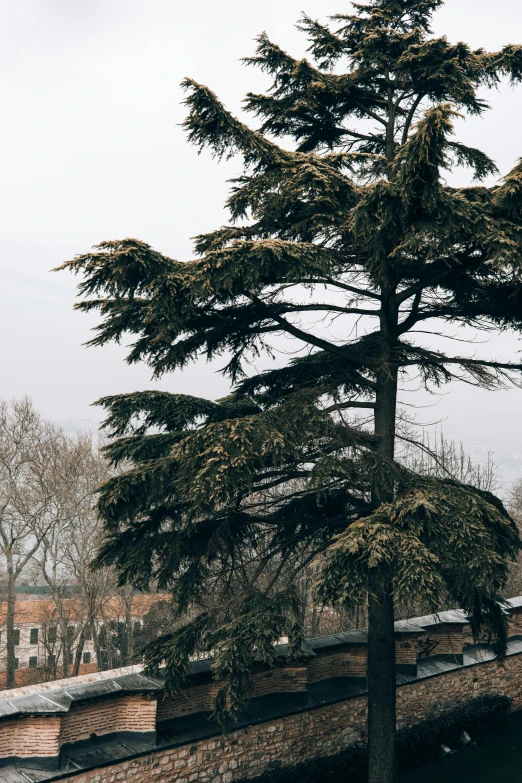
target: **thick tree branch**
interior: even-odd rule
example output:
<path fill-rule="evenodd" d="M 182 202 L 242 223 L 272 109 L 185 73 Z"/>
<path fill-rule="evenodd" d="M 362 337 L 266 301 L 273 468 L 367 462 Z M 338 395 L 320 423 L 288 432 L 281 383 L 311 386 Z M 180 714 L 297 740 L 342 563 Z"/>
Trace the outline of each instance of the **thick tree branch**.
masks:
<path fill-rule="evenodd" d="M 422 296 L 422 290 L 419 290 L 415 295 L 409 315 L 398 325 L 397 334 L 400 335 L 406 332 L 416 324 L 418 319 L 419 307 Z"/>
<path fill-rule="evenodd" d="M 269 317 L 281 326 L 283 330 L 296 337 L 304 342 L 315 346 L 335 355 L 339 356 L 346 361 L 348 358 L 345 351 L 340 347 L 327 341 L 310 334 L 289 323 L 287 320 L 272 312 L 270 306 L 265 303 L 255 295 L 251 294 L 247 294 L 256 304 L 266 311 L 268 317 Z"/>
<path fill-rule="evenodd" d="M 375 316 L 379 317 L 379 312 L 380 311 L 360 308 L 345 307 L 327 304 L 320 304 L 298 305 L 289 304 L 288 306 L 285 306 L 283 312 L 315 311 L 329 311 L 347 314 L 351 314 Z"/>
<path fill-rule="evenodd" d="M 399 361 L 401 366 L 412 366 L 426 364 L 427 360 L 431 360 L 434 364 L 439 364 L 443 366 L 447 364 L 456 364 L 460 365 L 464 368 L 468 365 L 508 371 L 522 371 L 522 364 L 508 363 L 491 361 L 476 359 L 472 359 L 464 357 L 450 357 L 431 351 L 424 351 L 422 356 L 420 356 L 416 359 Z"/>
<path fill-rule="evenodd" d="M 374 299 L 381 301 L 381 297 L 379 294 L 347 284 L 343 282 L 330 278 L 326 278 L 325 282 L 331 285 L 351 292 L 362 296 Z M 313 281 L 320 284 L 323 281 Z"/>
<path fill-rule="evenodd" d="M 419 94 L 415 100 L 412 105 L 405 121 L 402 137 L 401 143 L 405 144 L 407 140 L 410 127 L 414 117 L 416 111 L 420 103 L 424 97 L 424 94 Z"/>
<path fill-rule="evenodd" d="M 343 130 L 343 134 L 352 136 L 353 137 L 362 140 L 370 141 L 376 143 L 383 144 L 384 146 L 385 142 L 384 139 L 374 135 L 369 135 L 363 134 L 348 130 Z"/>
<path fill-rule="evenodd" d="M 374 409 L 376 406 L 375 402 L 351 401 L 347 401 L 343 403 L 339 403 L 332 405 L 325 409 L 325 413 L 330 413 L 339 410 L 351 408 L 357 408 Z"/>
<path fill-rule="evenodd" d="M 360 109 L 362 111 L 386 127 L 387 125 L 387 121 L 376 113 L 364 106 L 361 102 L 356 100 L 355 103 Z"/>
<path fill-rule="evenodd" d="M 452 274 L 453 269 L 449 266 L 439 272 L 423 279 L 396 294 L 395 299 L 396 306 L 398 306 L 408 299 L 415 295 L 419 291 L 436 285 Z"/>

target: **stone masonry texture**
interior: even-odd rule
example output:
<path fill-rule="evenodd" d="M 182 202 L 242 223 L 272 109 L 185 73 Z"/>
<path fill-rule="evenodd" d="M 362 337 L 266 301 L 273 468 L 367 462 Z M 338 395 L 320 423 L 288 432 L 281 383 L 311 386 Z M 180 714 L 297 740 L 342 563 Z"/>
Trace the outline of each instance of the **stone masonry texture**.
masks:
<path fill-rule="evenodd" d="M 70 783 L 208 783 L 229 783 L 241 777 L 255 777 L 271 765 L 290 765 L 313 757 L 335 753 L 366 735 L 366 696 L 361 696 L 236 731 L 229 734 L 157 752 L 85 773 L 69 776 Z M 522 655 L 512 655 L 502 662 L 489 661 L 400 686 L 397 691 L 399 726 L 411 725 L 428 716 L 479 695 L 489 693 L 505 694 L 512 699 L 514 709 L 522 709 Z"/>

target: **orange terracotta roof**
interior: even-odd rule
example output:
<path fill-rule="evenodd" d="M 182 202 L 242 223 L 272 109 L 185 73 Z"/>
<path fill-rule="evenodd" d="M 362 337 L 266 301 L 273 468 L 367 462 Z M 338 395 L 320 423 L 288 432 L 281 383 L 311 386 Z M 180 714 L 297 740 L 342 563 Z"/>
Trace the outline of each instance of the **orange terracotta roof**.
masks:
<path fill-rule="evenodd" d="M 40 600 L 17 600 L 15 610 L 15 625 L 30 624 L 40 625 L 58 619 L 59 615 L 55 602 L 49 599 Z M 98 615 L 98 619 L 125 619 L 125 603 L 122 597 L 112 596 L 103 601 Z M 166 594 L 138 594 L 133 597 L 132 608 L 132 617 L 144 616 L 157 601 L 169 599 Z M 63 609 L 66 617 L 72 621 L 83 615 L 80 601 L 76 598 L 69 598 L 63 600 Z M 6 624 L 6 604 L 5 600 L 0 603 L 0 624 Z"/>

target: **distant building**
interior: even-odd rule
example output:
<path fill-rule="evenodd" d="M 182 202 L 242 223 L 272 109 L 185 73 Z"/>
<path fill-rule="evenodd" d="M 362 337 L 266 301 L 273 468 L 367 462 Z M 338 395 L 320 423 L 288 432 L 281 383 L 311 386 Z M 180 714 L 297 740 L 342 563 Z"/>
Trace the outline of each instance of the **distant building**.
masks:
<path fill-rule="evenodd" d="M 104 600 L 92 622 L 87 622 L 84 608 L 78 598 L 67 598 L 62 601 L 59 609 L 56 603 L 51 599 L 29 600 L 17 600 L 15 614 L 15 651 L 18 685 L 28 684 L 63 676 L 65 655 L 71 672 L 80 646 L 80 675 L 126 663 L 130 645 L 143 634 L 143 620 L 153 605 L 166 598 L 160 594 L 136 594 L 130 599 L 118 596 L 112 596 Z M 6 603 L 0 602 L 0 688 L 4 686 L 2 675 L 6 668 Z"/>

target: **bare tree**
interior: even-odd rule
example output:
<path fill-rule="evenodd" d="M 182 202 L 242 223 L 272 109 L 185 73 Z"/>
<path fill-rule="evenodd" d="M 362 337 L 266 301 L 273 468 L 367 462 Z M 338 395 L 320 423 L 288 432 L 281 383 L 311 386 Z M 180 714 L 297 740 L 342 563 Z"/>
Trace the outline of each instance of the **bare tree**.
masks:
<path fill-rule="evenodd" d="M 15 686 L 15 618 L 16 584 L 27 565 L 40 546 L 51 526 L 50 508 L 53 490 L 54 456 L 60 435 L 56 429 L 43 421 L 28 398 L 0 403 L 0 553 L 6 572 L 6 683 L 8 688 Z"/>
<path fill-rule="evenodd" d="M 134 589 L 118 587 L 114 570 L 107 568 L 94 570 L 90 567 L 101 545 L 103 531 L 95 506 L 95 490 L 110 474 L 98 442 L 90 434 L 67 435 L 59 428 L 43 421 L 27 397 L 19 401 L 0 402 L 0 578 L 5 582 L 5 631 L 0 642 L 5 651 L 6 687 L 15 687 L 15 626 L 16 586 L 22 576 L 43 581 L 49 590 L 51 600 L 41 624 L 44 655 L 39 674 L 44 680 L 79 674 L 86 640 L 93 640 L 99 667 L 105 668 L 134 660 L 134 627 L 132 613 Z"/>
<path fill-rule="evenodd" d="M 516 482 L 512 488 L 509 500 L 509 506 L 510 512 L 519 526 L 522 527 L 522 478 Z"/>
<path fill-rule="evenodd" d="M 65 677 L 78 674 L 86 638 L 97 635 L 96 619 L 100 614 L 100 607 L 107 596 L 113 594 L 115 583 L 114 576 L 106 569 L 96 573 L 91 570 L 90 565 L 96 554 L 102 535 L 101 526 L 94 507 L 96 487 L 108 476 L 107 464 L 90 434 L 80 434 L 73 437 L 63 436 L 57 453 L 51 525 L 34 556 L 44 580 L 49 587 L 55 607 L 58 647 L 58 654 L 62 662 L 62 670 Z M 75 600 L 71 603 L 70 584 L 75 586 Z M 56 652 L 49 650 L 52 661 L 56 658 Z"/>
<path fill-rule="evenodd" d="M 522 477 L 512 487 L 508 500 L 508 510 L 515 521 L 520 531 L 522 531 Z M 505 597 L 511 597 L 522 594 L 522 557 L 519 553 L 516 562 L 511 563 L 509 580 L 506 586 L 505 593 Z"/>
<path fill-rule="evenodd" d="M 414 472 L 424 475 L 442 478 L 452 478 L 463 484 L 471 485 L 479 489 L 493 492 L 497 486 L 497 474 L 492 452 L 488 452 L 485 463 L 481 464 L 472 459 L 462 443 L 449 439 L 441 432 L 432 437 L 424 430 L 419 438 L 416 434 L 415 429 L 409 422 L 404 422 L 400 430 L 399 438 L 402 444 L 397 457 Z"/>
<path fill-rule="evenodd" d="M 71 512 L 70 523 L 63 533 L 66 568 L 77 588 L 78 602 L 78 614 L 74 638 L 75 650 L 72 673 L 75 677 L 79 672 L 86 639 L 93 639 L 99 666 L 102 662 L 102 635 L 99 620 L 103 616 L 105 604 L 117 591 L 116 577 L 112 569 L 104 568 L 93 570 L 91 564 L 98 552 L 103 536 L 103 529 L 95 508 L 95 490 L 108 476 L 108 466 L 99 447 L 90 436 L 85 435 L 78 437 L 74 445 L 77 461 L 73 495 L 71 499 Z"/>

